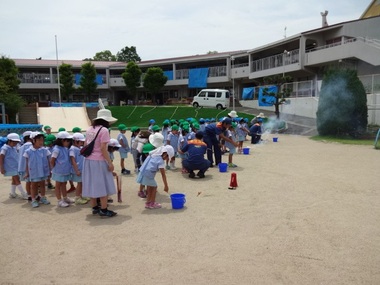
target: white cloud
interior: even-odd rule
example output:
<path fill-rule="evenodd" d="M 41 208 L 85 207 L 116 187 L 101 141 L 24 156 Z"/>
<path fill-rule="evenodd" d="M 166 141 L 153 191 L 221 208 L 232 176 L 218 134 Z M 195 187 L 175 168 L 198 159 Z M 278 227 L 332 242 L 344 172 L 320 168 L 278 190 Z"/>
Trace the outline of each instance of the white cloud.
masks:
<path fill-rule="evenodd" d="M 96 52 L 108 49 L 115 54 L 125 46 L 136 46 L 138 54 L 144 60 L 208 53 L 211 49 L 219 52 L 254 48 L 281 39 L 286 25 L 288 36 L 321 26 L 321 17 L 319 13 L 329 9 L 328 23 L 332 24 L 357 19 L 369 4 L 370 1 L 344 0 L 331 1 L 293 0 L 286 1 L 278 0 L 267 1 L 263 0 L 225 0 L 181 1 L 167 0 L 157 1 L 153 0 L 135 1 L 112 0 L 108 1 L 91 0 L 59 0 L 55 1 L 39 0 L 35 1 L 23 0 L 2 0 L 0 12 L 0 34 L 1 40 L 0 53 L 13 58 L 32 58 L 41 57 L 47 59 L 55 59 L 55 41 L 54 34 L 58 36 L 59 57 L 63 59 L 81 59 L 94 56 Z"/>

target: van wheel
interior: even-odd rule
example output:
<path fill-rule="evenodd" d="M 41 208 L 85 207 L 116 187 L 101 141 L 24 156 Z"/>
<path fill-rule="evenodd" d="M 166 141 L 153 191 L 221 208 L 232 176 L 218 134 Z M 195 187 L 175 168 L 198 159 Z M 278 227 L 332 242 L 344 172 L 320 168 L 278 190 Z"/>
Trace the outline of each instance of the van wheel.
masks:
<path fill-rule="evenodd" d="M 199 106 L 200 105 L 196 102 L 192 104 L 194 105 L 193 106 L 194 108 L 198 108 Z"/>
<path fill-rule="evenodd" d="M 215 107 L 219 110 L 222 110 L 223 108 L 224 107 L 220 104 L 219 104 Z"/>

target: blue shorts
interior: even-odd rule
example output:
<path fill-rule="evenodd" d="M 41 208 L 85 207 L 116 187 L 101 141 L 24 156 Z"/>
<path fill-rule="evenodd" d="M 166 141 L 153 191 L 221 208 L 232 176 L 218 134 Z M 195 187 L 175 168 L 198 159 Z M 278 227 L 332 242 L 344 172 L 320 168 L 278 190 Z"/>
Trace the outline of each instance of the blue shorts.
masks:
<path fill-rule="evenodd" d="M 247 136 L 239 136 L 238 139 L 239 142 L 245 141 L 245 137 Z"/>
<path fill-rule="evenodd" d="M 79 176 L 75 174 L 71 174 L 71 179 L 70 180 L 74 182 L 82 182 L 82 176 Z"/>
<path fill-rule="evenodd" d="M 32 182 L 40 182 L 45 180 L 49 177 L 39 177 L 35 178 L 31 178 L 29 179 L 31 183 Z"/>
<path fill-rule="evenodd" d="M 229 154 L 235 154 L 236 152 L 236 147 L 232 147 L 234 148 L 229 148 Z"/>
<path fill-rule="evenodd" d="M 66 182 L 70 180 L 71 179 L 71 175 L 70 174 L 68 175 L 61 175 L 53 173 L 52 172 L 52 176 L 51 179 L 57 182 Z"/>
<path fill-rule="evenodd" d="M 25 179 L 24 176 L 25 176 L 25 172 L 18 172 L 18 173 L 20 180 L 20 181 L 29 182 L 30 182 L 30 178 L 29 177 Z"/>
<path fill-rule="evenodd" d="M 13 176 L 17 176 L 18 174 L 18 172 L 16 171 L 11 171 L 9 172 L 5 172 L 4 176 L 8 176 L 6 177 Z"/>
<path fill-rule="evenodd" d="M 121 160 L 122 159 L 124 159 L 128 157 L 128 153 L 126 152 L 119 152 Z"/>

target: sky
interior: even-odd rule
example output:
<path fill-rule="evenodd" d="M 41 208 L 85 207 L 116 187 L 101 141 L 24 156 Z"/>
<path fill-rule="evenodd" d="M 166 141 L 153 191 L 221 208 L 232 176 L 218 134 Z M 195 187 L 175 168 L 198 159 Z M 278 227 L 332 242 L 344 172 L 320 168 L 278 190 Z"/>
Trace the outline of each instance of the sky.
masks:
<path fill-rule="evenodd" d="M 328 10 L 327 21 L 329 25 L 358 19 L 368 6 L 372 0 L 207 0 L 107 0 L 48 0 L 0 0 L 0 55 L 15 59 L 56 59 L 56 45 L 59 59 L 66 60 L 80 60 L 93 57 L 97 52 L 108 50 L 115 54 L 126 46 L 135 46 L 142 61 L 148 60 L 205 54 L 210 51 L 225 52 L 252 49 L 283 39 L 285 35 L 285 26 L 287 37 L 309 30 L 320 28 L 322 24 L 321 12 Z"/>

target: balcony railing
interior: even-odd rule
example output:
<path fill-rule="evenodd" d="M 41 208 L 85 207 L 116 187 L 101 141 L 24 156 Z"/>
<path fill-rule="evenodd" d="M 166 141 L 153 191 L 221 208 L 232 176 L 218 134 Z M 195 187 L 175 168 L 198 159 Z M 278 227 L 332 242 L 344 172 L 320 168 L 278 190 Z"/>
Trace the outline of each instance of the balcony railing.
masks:
<path fill-rule="evenodd" d="M 51 77 L 50 73 L 19 73 L 18 75 L 18 79 L 23 83 L 48 84 L 52 83 L 51 80 L 50 75 Z"/>
<path fill-rule="evenodd" d="M 274 68 L 276 68 L 296 63 L 300 62 L 299 61 L 299 49 L 294 50 L 290 51 L 287 53 L 282 53 L 267 57 L 252 61 L 251 73 L 252 72 L 256 72 Z"/>

